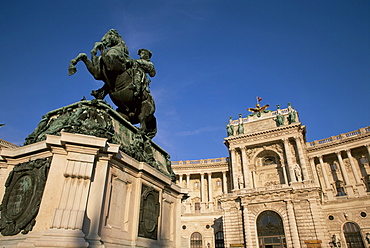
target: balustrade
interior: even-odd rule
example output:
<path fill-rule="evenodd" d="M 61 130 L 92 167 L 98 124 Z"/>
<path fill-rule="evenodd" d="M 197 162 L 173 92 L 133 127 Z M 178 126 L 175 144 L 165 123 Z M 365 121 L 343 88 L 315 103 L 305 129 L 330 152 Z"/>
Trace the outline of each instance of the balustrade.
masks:
<path fill-rule="evenodd" d="M 370 126 L 368 127 L 367 127 L 356 130 L 346 133 L 341 134 L 336 136 L 334 136 L 327 138 L 319 140 L 311 141 L 312 142 L 307 142 L 307 146 L 308 148 L 317 146 L 324 145 L 331 142 L 335 142 L 339 140 L 348 139 L 357 136 L 362 135 L 366 135 L 369 131 L 370 133 Z"/>

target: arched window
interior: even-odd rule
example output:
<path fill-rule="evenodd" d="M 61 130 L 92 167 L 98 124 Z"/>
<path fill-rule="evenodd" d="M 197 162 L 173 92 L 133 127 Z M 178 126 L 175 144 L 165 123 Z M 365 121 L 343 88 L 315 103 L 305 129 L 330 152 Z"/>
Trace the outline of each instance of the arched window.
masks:
<path fill-rule="evenodd" d="M 202 236 L 199 232 L 195 232 L 191 235 L 190 242 L 190 247 L 193 248 L 203 248 L 202 245 Z"/>
<path fill-rule="evenodd" d="M 286 247 L 286 243 L 284 229 L 282 220 L 280 216 L 275 212 L 267 210 L 263 212 L 258 216 L 257 221 L 257 228 L 259 243 L 259 247 L 262 248 L 268 247 L 281 248 Z"/>
<path fill-rule="evenodd" d="M 345 238 L 347 245 L 348 248 L 365 248 L 361 235 L 360 229 L 357 224 L 351 222 L 348 222 L 343 226 L 343 230 Z"/>
<path fill-rule="evenodd" d="M 276 164 L 276 162 L 275 157 L 271 156 L 267 156 L 263 158 L 262 157 L 262 162 L 263 166 L 266 166 Z"/>
<path fill-rule="evenodd" d="M 222 248 L 226 247 L 224 245 L 224 236 L 222 231 L 220 231 L 216 233 L 215 236 L 215 248 Z"/>
<path fill-rule="evenodd" d="M 284 166 L 282 166 L 281 161 L 279 154 L 275 151 L 271 150 L 264 150 L 257 154 L 257 156 L 253 159 L 253 163 L 256 165 L 255 178 L 254 182 L 256 187 L 262 187 L 274 185 L 287 184 L 287 180 L 286 176 L 287 172 Z"/>
<path fill-rule="evenodd" d="M 343 181 L 342 181 L 339 180 L 335 182 L 335 184 L 337 191 L 337 196 L 345 196 L 346 194 L 344 189 L 344 185 Z"/>

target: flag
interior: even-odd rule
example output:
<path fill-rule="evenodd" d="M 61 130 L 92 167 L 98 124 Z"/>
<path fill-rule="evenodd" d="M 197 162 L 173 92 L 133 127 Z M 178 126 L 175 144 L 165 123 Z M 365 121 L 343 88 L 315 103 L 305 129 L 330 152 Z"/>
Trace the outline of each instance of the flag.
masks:
<path fill-rule="evenodd" d="M 262 97 L 257 97 L 257 102 L 260 103 L 258 102 L 262 101 Z"/>

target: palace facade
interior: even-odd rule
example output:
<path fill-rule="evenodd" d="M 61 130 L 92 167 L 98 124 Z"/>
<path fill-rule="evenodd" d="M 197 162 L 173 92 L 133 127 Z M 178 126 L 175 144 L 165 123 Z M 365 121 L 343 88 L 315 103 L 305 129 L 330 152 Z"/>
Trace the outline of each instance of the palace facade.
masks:
<path fill-rule="evenodd" d="M 172 161 L 172 167 L 177 176 L 177 184 L 188 191 L 187 198 L 182 200 L 181 231 L 181 247 L 187 248 L 206 247 L 246 247 L 271 248 L 290 247 L 294 248 L 307 247 L 356 247 L 361 248 L 370 247 L 370 127 L 361 128 L 354 131 L 311 142 L 306 141 L 306 128 L 300 121 L 297 111 L 288 104 L 288 108 L 269 111 L 258 107 L 255 113 L 244 118 L 240 115 L 238 120 L 231 120 L 227 127 L 228 135 L 224 142 L 229 151 L 230 157 L 181 161 Z"/>
<path fill-rule="evenodd" d="M 85 195 L 96 198 L 85 200 L 94 204 L 82 204 L 88 214 L 94 209 L 97 211 L 94 221 L 95 235 L 93 240 L 86 228 L 91 226 L 80 223 L 79 229 L 66 229 L 60 228 L 56 231 L 80 231 L 79 241 L 88 241 L 91 247 L 124 247 L 129 243 L 134 247 L 218 248 L 225 247 L 270 248 L 310 248 L 323 247 L 370 248 L 370 126 L 346 133 L 311 142 L 306 141 L 306 127 L 300 122 L 298 112 L 289 105 L 284 109 L 269 111 L 259 105 L 254 109 L 254 114 L 234 120 L 230 119 L 224 143 L 229 151 L 230 157 L 181 161 L 172 161 L 172 168 L 177 177 L 176 184 L 160 175 L 148 165 L 141 163 L 121 152 L 111 157 L 110 162 L 104 157 L 109 173 L 99 173 L 95 175 L 110 177 L 98 181 L 107 188 L 106 194 L 99 191 L 105 187 L 95 186 L 95 179 L 91 183 L 91 189 L 98 190 L 99 194 L 92 193 Z M 62 157 L 53 159 L 55 165 L 50 167 L 60 171 L 59 176 L 49 180 L 51 186 L 57 182 L 56 178 L 69 180 L 69 174 L 63 173 L 60 161 L 65 154 L 59 147 L 76 146 L 77 142 L 57 141 L 69 137 L 79 138 L 81 145 L 89 148 L 80 150 L 85 152 L 90 150 L 88 140 L 97 138 L 65 133 L 60 136 L 51 136 L 45 141 L 21 148 L 0 139 L 0 181 L 4 184 L 15 164 L 47 155 L 52 152 L 59 152 Z M 136 229 L 138 225 L 140 188 L 142 184 L 154 185 L 160 193 L 158 234 L 148 239 L 140 238 Z M 56 238 L 43 231 L 48 229 L 51 212 L 44 209 L 55 209 L 49 196 L 62 188 L 53 186 L 43 202 L 35 227 L 29 235 L 19 234 L 13 237 L 3 236 L 1 242 L 3 247 L 49 247 L 41 243 L 43 235 L 54 237 L 48 240 L 49 244 Z M 168 186 L 160 188 L 154 174 L 166 181 Z M 128 187 L 132 183 L 132 197 L 126 197 L 129 191 L 121 185 Z M 108 149 L 110 153 L 114 144 L 103 145 L 98 149 Z M 0 187 L 0 196 L 4 195 L 6 187 Z M 135 209 L 134 213 L 127 211 L 126 205 Z M 70 177 L 74 180 L 85 180 L 89 178 Z M 134 178 L 129 182 L 121 178 Z M 34 149 L 41 149 L 41 153 L 36 153 Z M 22 150 L 26 155 L 19 155 Z"/>

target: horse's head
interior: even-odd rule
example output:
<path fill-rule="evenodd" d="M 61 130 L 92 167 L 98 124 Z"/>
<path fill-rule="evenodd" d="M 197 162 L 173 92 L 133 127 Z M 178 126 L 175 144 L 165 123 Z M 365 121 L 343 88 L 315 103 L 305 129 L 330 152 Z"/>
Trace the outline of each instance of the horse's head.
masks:
<path fill-rule="evenodd" d="M 123 40 L 119 33 L 115 29 L 111 29 L 102 37 L 101 41 L 106 48 L 112 47 L 118 45 L 119 43 L 123 43 Z"/>

